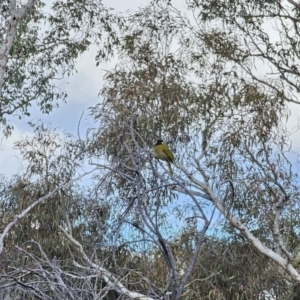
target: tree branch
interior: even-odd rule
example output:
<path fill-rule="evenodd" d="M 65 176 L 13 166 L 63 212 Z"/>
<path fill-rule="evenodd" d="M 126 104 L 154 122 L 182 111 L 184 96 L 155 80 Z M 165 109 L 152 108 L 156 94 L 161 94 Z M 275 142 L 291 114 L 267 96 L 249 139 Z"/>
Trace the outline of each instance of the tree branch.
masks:
<path fill-rule="evenodd" d="M 292 0 L 287 0 L 289 3 L 299 8 L 300 8 L 300 4 Z"/>
<path fill-rule="evenodd" d="M 104 268 L 99 265 L 92 262 L 88 257 L 84 250 L 82 245 L 62 227 L 60 225 L 59 227 L 61 230 L 70 241 L 77 247 L 83 258 L 88 264 L 89 266 L 93 268 L 95 272 L 100 273 L 101 277 L 105 280 L 105 282 L 109 285 L 119 293 L 123 295 L 125 295 L 131 298 L 131 299 L 146 300 L 155 300 L 152 298 L 136 292 L 132 292 L 127 289 L 120 281 L 120 280 L 111 273 Z M 73 261 L 74 265 L 78 267 L 85 268 L 77 263 L 78 262 Z"/>
<path fill-rule="evenodd" d="M 56 188 L 52 191 L 46 195 L 40 198 L 29 206 L 23 211 L 18 215 L 14 217 L 13 221 L 8 224 L 5 228 L 0 237 L 0 254 L 2 253 L 4 246 L 4 239 L 11 229 L 18 221 L 20 219 L 27 215 L 27 213 L 33 209 L 36 206 L 41 203 L 45 200 L 53 196 L 57 192 L 63 188 L 70 186 L 73 183 L 77 181 L 87 175 L 95 171 L 98 168 L 95 168 L 90 171 L 86 172 L 72 180 Z"/>
<path fill-rule="evenodd" d="M 4 40 L 0 48 L 0 116 L 2 115 L 1 110 L 2 87 L 4 82 L 4 77 L 6 66 L 7 65 L 10 51 L 17 33 L 17 28 L 20 21 L 26 16 L 29 11 L 33 8 L 35 0 L 30 0 L 18 10 L 16 10 L 16 0 L 10 0 L 10 14 L 11 16 L 9 22 L 8 29 L 5 36 Z"/>
<path fill-rule="evenodd" d="M 235 228 L 239 229 L 242 233 L 253 245 L 258 251 L 270 258 L 276 262 L 285 270 L 296 280 L 300 283 L 300 275 L 298 272 L 289 261 L 278 254 L 272 250 L 262 243 L 259 239 L 255 237 L 245 225 L 239 220 L 233 216 L 225 206 L 220 202 L 215 194 L 208 184 L 205 184 L 194 177 L 188 171 L 184 166 L 177 164 L 177 168 L 178 167 L 188 176 L 191 181 L 206 191 L 211 200 L 217 208 L 230 222 Z"/>

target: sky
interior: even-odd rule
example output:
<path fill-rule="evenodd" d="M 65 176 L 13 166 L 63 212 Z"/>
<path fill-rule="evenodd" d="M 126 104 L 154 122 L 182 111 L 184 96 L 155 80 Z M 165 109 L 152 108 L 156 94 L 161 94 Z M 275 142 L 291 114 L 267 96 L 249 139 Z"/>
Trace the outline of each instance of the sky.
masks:
<path fill-rule="evenodd" d="M 104 82 L 103 80 L 104 70 L 108 70 L 113 68 L 117 61 L 113 60 L 108 63 L 103 63 L 96 67 L 95 58 L 97 49 L 94 45 L 90 50 L 79 57 L 77 64 L 77 73 L 68 78 L 66 78 L 60 83 L 62 88 L 66 88 L 70 93 L 66 104 L 62 103 L 58 109 L 56 109 L 48 115 L 43 115 L 36 107 L 32 107 L 31 116 L 21 120 L 13 119 L 12 123 L 15 128 L 12 135 L 7 139 L 3 138 L 0 142 L 0 174 L 5 174 L 8 178 L 17 173 L 22 169 L 22 162 L 19 154 L 13 147 L 15 141 L 26 135 L 32 135 L 30 127 L 28 126 L 28 122 L 40 119 L 54 127 L 58 127 L 63 131 L 76 135 L 78 127 L 78 123 L 82 114 L 83 116 L 80 126 L 80 130 L 83 135 L 86 129 L 92 126 L 91 121 L 88 116 L 88 108 L 94 105 L 100 101 L 98 94 Z M 128 10 L 135 10 L 139 7 L 149 4 L 151 0 L 137 0 L 133 1 L 113 0 L 103 0 L 105 6 L 113 8 L 120 12 L 124 12 Z M 300 108 L 296 105 L 290 105 L 291 117 L 288 123 L 289 129 L 295 129 L 299 124 Z M 299 133 L 295 132 L 291 137 L 294 143 L 295 150 L 300 150 L 300 140 L 298 137 Z M 176 6 L 184 10 L 184 1 L 173 1 Z M 48 4 L 54 1 L 48 0 Z"/>
<path fill-rule="evenodd" d="M 23 120 L 12 119 L 14 130 L 11 136 L 7 139 L 3 138 L 0 145 L 0 149 L 1 153 L 0 158 L 1 173 L 9 177 L 19 171 L 22 164 L 18 155 L 17 151 L 13 149 L 13 143 L 23 136 L 32 134 L 31 130 L 27 123 L 30 121 L 42 120 L 54 127 L 62 128 L 61 130 L 75 135 L 77 133 L 78 123 L 83 112 L 84 113 L 81 126 L 82 126 L 82 131 L 88 127 L 88 122 L 86 117 L 88 113 L 88 107 L 92 106 L 99 102 L 98 94 L 103 82 L 102 77 L 104 73 L 100 71 L 101 66 L 96 69 L 94 60 L 96 49 L 91 49 L 90 51 L 83 54 L 78 60 L 77 73 L 69 78 L 65 78 L 61 84 L 61 88 L 66 88 L 69 92 L 69 96 L 66 103 L 61 103 L 59 108 L 54 110 L 48 115 L 43 114 L 34 106 L 30 109 L 31 117 L 21 119 Z"/>

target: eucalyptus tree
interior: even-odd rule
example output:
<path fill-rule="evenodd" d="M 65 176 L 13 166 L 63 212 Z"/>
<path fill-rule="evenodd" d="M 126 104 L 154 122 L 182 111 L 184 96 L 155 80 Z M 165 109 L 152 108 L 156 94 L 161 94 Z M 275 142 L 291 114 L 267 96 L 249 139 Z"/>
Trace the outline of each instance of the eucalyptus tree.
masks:
<path fill-rule="evenodd" d="M 6 134 L 12 131 L 11 115 L 21 118 L 30 115 L 30 107 L 35 104 L 44 113 L 49 113 L 62 102 L 66 101 L 68 94 L 66 90 L 62 89 L 60 81 L 64 78 L 69 76 L 76 71 L 76 60 L 84 52 L 88 50 L 90 45 L 95 44 L 99 46 L 98 56 L 103 58 L 111 55 L 111 46 L 118 43 L 115 32 L 116 27 L 122 23 L 121 18 L 117 17 L 112 11 L 104 6 L 101 1 L 50 1 L 47 6 L 45 2 L 38 0 L 21 1 L 17 0 L 2 0 L 0 6 L 0 121 Z"/>
<path fill-rule="evenodd" d="M 43 195 L 35 199 L 27 197 L 32 203 L 14 218 L 2 225 L 4 230 L 0 238 L 4 250 L 3 240 L 14 241 L 8 234 L 37 208 L 55 210 L 57 218 L 50 219 L 62 244 L 70 253 L 67 263 L 54 260 L 52 252 L 44 252 L 45 240 L 36 238 L 34 252 L 23 245 L 17 249 L 26 257 L 30 257 L 30 263 L 27 267 L 27 286 L 15 280 L 22 277 L 21 269 L 15 269 L 2 277 L 7 287 L 18 286 L 24 294 L 39 297 L 91 298 L 182 299 L 198 298 L 225 299 L 267 299 L 269 294 L 276 298 L 297 298 L 300 278 L 298 249 L 299 245 L 299 189 L 289 133 L 284 126 L 288 113 L 286 101 L 295 102 L 297 89 L 282 92 L 289 83 L 285 78 L 266 80 L 254 75 L 256 66 L 250 58 L 256 54 L 245 51 L 245 41 L 224 17 L 224 23 L 211 17 L 226 9 L 222 2 L 216 7 L 188 1 L 186 16 L 169 2 L 159 1 L 128 15 L 126 26 L 120 29 L 116 51 L 119 61 L 115 68 L 107 72 L 104 87 L 100 92 L 101 102 L 90 109 L 96 125 L 87 132 L 86 138 L 56 145 L 67 145 L 54 160 L 48 159 L 53 153 L 40 153 L 40 145 L 31 151 L 32 141 L 18 144 L 30 162 L 29 172 L 32 192 L 36 186 L 35 176 L 46 174 L 50 184 L 42 180 Z M 84 168 L 86 160 L 93 168 L 93 177 L 89 183 L 91 203 L 78 200 L 65 185 L 71 186 L 76 174 L 76 168 Z M 164 164 L 154 159 L 151 148 L 158 137 L 164 138 L 174 153 L 177 162 L 172 176 Z M 264 6 L 254 6 L 253 11 L 278 5 L 264 2 Z M 209 18 L 203 19 L 206 10 L 213 10 Z M 16 197 L 22 200 L 24 187 Z M 52 203 L 46 199 L 56 193 Z M 216 233 L 214 238 L 209 237 L 210 232 Z M 80 223 L 80 215 L 84 216 L 84 222 Z M 60 257 L 67 258 L 66 250 Z M 250 54 L 243 59 L 243 52 Z M 55 139 L 49 139 L 51 146 Z"/>
<path fill-rule="evenodd" d="M 282 282 L 299 282 L 298 257 L 298 233 L 296 228 L 299 223 L 299 188 L 297 180 L 296 157 L 291 151 L 292 145 L 285 125 L 289 114 L 287 103 L 297 101 L 297 89 L 283 76 L 272 79 L 267 72 L 260 74 L 256 58 L 264 57 L 249 48 L 250 42 L 259 44 L 266 35 L 255 35 L 249 28 L 263 28 L 264 24 L 255 22 L 241 26 L 240 31 L 248 30 L 248 41 L 235 27 L 236 18 L 231 15 L 221 15 L 221 11 L 235 9 L 225 3 L 214 6 L 215 2 L 208 6 L 204 3 L 187 1 L 187 12 L 183 13 L 169 2 L 153 2 L 152 5 L 131 14 L 129 26 L 123 31 L 118 54 L 121 60 L 113 71 L 107 72 L 106 85 L 101 92 L 104 101 L 90 110 L 101 128 L 94 131 L 94 155 L 104 154 L 117 169 L 115 187 L 122 188 L 121 197 L 137 198 L 136 191 L 148 189 L 147 182 L 153 183 L 149 168 L 155 173 L 155 164 L 151 163 L 150 150 L 156 139 L 161 136 L 171 147 L 177 159 L 177 172 L 175 176 L 160 177 L 159 185 L 165 200 L 153 203 L 174 203 L 178 196 L 184 194 L 195 202 L 186 205 L 195 213 L 185 218 L 199 218 L 195 231 L 200 234 L 205 222 L 199 210 L 208 206 L 222 214 L 230 234 L 240 235 L 261 253 L 277 265 Z M 273 62 L 281 61 L 284 50 L 277 50 Z M 277 6 L 279 2 L 264 4 L 262 9 Z M 150 181 L 139 179 L 144 169 Z M 174 299 L 179 296 L 176 291 L 181 291 L 178 285 L 172 293 Z M 291 61 L 297 59 L 297 53 L 291 51 Z M 266 267 L 265 271 L 271 278 L 273 270 Z M 205 18 L 205 11 L 211 11 L 210 18 Z M 278 14 L 278 18 L 284 23 L 285 16 Z M 181 217 L 187 210 L 181 206 Z M 297 81 L 297 73 L 293 73 L 293 80 Z M 284 30 L 285 36 L 289 41 L 288 32 Z M 139 219 L 141 213 L 133 215 Z M 287 289 L 293 290 L 292 283 Z M 257 12 L 254 4 L 252 12 Z M 293 6 L 291 11 L 298 11 Z M 131 222 L 135 227 L 137 222 Z"/>

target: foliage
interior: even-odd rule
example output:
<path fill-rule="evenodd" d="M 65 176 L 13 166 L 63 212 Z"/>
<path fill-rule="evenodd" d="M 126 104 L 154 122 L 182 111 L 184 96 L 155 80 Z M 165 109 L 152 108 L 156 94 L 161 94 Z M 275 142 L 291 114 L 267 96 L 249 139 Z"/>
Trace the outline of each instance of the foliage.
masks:
<path fill-rule="evenodd" d="M 294 48 L 284 62 L 283 48 L 293 45 L 283 22 L 292 20 L 291 13 L 297 14 L 297 6 L 283 8 L 281 2 L 233 1 L 231 6 L 226 3 L 188 1 L 188 16 L 184 16 L 170 1 L 155 1 L 150 5 L 128 14 L 128 20 L 116 35 L 112 35 L 119 61 L 115 68 L 106 74 L 104 87 L 100 92 L 101 102 L 89 110 L 96 125 L 88 131 L 85 139 L 63 135 L 40 124 L 33 127 L 34 136 L 25 138 L 15 144 L 28 164 L 24 174 L 20 174 L 10 186 L 3 184 L 2 217 L 0 243 L 6 237 L 6 249 L 15 249 L 10 253 L 6 250 L 0 255 L 5 267 L 5 273 L 0 279 L 6 288 L 5 293 L 16 287 L 22 296 L 75 299 L 175 299 L 297 299 L 299 292 L 299 185 L 290 135 L 285 126 L 288 115 L 287 102 L 297 102 L 297 70 L 292 72 L 291 62 L 297 63 L 297 55 Z M 159 136 L 167 142 L 175 155 L 174 175 L 168 173 L 165 165 L 153 157 L 151 147 Z M 266 14 L 279 20 L 283 43 L 274 46 L 264 32 Z M 268 62 L 279 70 L 280 76 L 272 79 L 266 71 L 262 76 L 255 70 L 258 58 Z M 82 184 L 73 182 L 78 174 L 92 168 L 92 177 Z M 7 263 L 15 257 L 14 271 L 10 270 Z M 112 44 L 108 43 L 104 47 L 110 54 Z M 15 279 L 24 278 L 25 286 Z M 8 234 L 5 230 L 13 223 Z"/>
<path fill-rule="evenodd" d="M 122 26 L 122 20 L 98 1 L 54 1 L 50 8 L 41 1 L 28 1 L 22 5 L 21 1 L 5 0 L 0 7 L 1 21 L 3 25 L 0 30 L 0 58 L 0 97 L 1 101 L 0 112 L 0 121 L 6 133 L 10 133 L 12 128 L 11 120 L 7 118 L 11 115 L 21 117 L 30 115 L 30 107 L 35 105 L 44 113 L 48 114 L 61 103 L 66 101 L 68 94 L 62 87 L 61 80 L 76 72 L 76 60 L 84 52 L 88 50 L 91 44 L 99 45 L 98 57 L 107 58 L 112 54 L 112 46 L 119 43 L 115 32 L 117 26 Z M 27 5 L 29 9 L 24 14 L 22 18 L 17 15 Z"/>
<path fill-rule="evenodd" d="M 225 60 L 231 63 L 238 73 L 242 74 L 244 79 L 248 78 L 258 83 L 263 87 L 276 95 L 277 93 L 278 100 L 299 103 L 298 99 L 299 87 L 299 72 L 298 68 L 299 62 L 299 5 L 293 1 L 249 1 L 245 2 L 241 1 L 230 1 L 230 5 L 226 2 L 220 2 L 210 1 L 203 3 L 191 0 L 188 4 L 193 13 L 196 17 L 195 20 L 201 29 L 205 27 L 210 29 L 199 37 L 205 44 L 208 50 Z M 273 98 L 272 102 L 275 103 L 277 98 Z"/>

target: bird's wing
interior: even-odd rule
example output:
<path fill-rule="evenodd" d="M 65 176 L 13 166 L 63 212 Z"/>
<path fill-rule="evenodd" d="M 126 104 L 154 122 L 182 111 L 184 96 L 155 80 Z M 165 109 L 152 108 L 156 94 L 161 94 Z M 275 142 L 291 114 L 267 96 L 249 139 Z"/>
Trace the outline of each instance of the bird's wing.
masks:
<path fill-rule="evenodd" d="M 174 156 L 172 152 L 168 147 L 166 144 L 166 147 L 164 147 L 163 151 L 170 160 L 172 163 L 174 160 Z"/>

